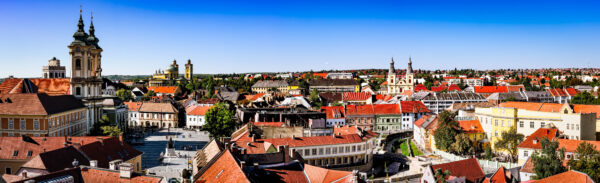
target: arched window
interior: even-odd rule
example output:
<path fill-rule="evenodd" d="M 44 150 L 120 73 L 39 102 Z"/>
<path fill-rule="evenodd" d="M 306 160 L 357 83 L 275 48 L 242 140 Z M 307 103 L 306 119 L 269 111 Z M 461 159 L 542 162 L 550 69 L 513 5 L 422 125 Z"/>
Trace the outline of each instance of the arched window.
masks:
<path fill-rule="evenodd" d="M 75 68 L 76 70 L 80 70 L 81 68 L 81 60 L 80 59 L 76 59 L 75 64 Z"/>

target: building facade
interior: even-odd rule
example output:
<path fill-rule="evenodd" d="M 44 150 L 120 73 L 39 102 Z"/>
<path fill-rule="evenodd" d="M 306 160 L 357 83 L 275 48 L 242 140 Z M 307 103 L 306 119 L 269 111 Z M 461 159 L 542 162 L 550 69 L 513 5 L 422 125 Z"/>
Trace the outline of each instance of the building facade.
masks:
<path fill-rule="evenodd" d="M 56 57 L 53 57 L 52 59 L 47 62 L 49 62 L 48 66 L 44 66 L 43 69 L 43 78 L 65 78 L 66 76 L 66 71 L 65 66 L 61 66 L 60 64 L 60 60 L 56 59 Z"/>
<path fill-rule="evenodd" d="M 143 102 L 139 108 L 138 114 L 138 118 L 136 121 L 143 127 L 173 128 L 178 127 L 178 110 L 170 103 L 155 103 Z"/>
<path fill-rule="evenodd" d="M 400 77 L 397 76 L 395 72 L 394 62 L 393 58 L 391 59 L 389 71 L 387 77 L 387 94 L 392 95 L 398 95 L 407 90 L 411 91 L 414 90 L 414 76 L 412 68 L 412 62 L 410 57 L 409 57 L 407 70 L 405 75 L 404 78 Z"/>
<path fill-rule="evenodd" d="M 86 124 L 89 131 L 100 118 L 102 114 L 102 104 L 103 100 L 101 96 L 101 92 L 102 78 L 101 74 L 102 70 L 101 65 L 101 54 L 103 50 L 98 45 L 99 40 L 95 35 L 95 31 L 93 22 L 90 23 L 89 32 L 89 36 L 84 29 L 84 23 L 80 14 L 77 31 L 73 34 L 74 40 L 68 45 L 71 62 L 70 94 L 82 100 L 88 108 L 86 116 L 87 120 Z"/>
<path fill-rule="evenodd" d="M 286 81 L 282 80 L 261 80 L 257 82 L 251 87 L 253 93 L 261 93 L 276 92 L 287 93 L 289 89 L 289 85 Z"/>
<path fill-rule="evenodd" d="M 185 79 L 188 79 L 186 80 L 191 81 L 193 78 L 193 64 L 192 64 L 190 59 L 188 59 L 186 64 L 185 65 Z"/>

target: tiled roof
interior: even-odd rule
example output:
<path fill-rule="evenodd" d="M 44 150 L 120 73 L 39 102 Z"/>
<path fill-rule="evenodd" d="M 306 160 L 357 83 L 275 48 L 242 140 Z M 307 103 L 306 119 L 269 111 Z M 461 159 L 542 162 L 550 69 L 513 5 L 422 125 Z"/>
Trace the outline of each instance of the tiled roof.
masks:
<path fill-rule="evenodd" d="M 544 103 L 524 102 L 518 102 L 513 101 L 509 102 L 505 102 L 500 104 L 499 107 L 515 108 L 533 111 L 550 112 L 559 112 L 561 107 L 565 104 L 549 103 Z"/>
<path fill-rule="evenodd" d="M 379 94 L 377 95 L 376 96 L 376 100 L 380 100 L 387 101 L 393 98 L 395 96 L 389 95 L 383 95 Z"/>
<path fill-rule="evenodd" d="M 42 93 L 41 94 L 35 93 L 20 93 L 18 94 L 0 94 L 0 114 L 13 115 L 49 115 L 68 111 L 78 109 L 85 108 L 82 102 L 71 95 L 50 96 L 46 94 Z"/>
<path fill-rule="evenodd" d="M 557 137 L 558 137 L 559 133 L 558 129 L 552 128 L 539 128 L 534 132 L 530 135 L 526 137 L 526 138 L 522 143 L 517 146 L 519 148 L 540 149 L 541 149 L 541 140 L 544 138 L 549 138 L 547 139 L 552 140 Z"/>
<path fill-rule="evenodd" d="M 23 137 L 0 137 L 0 159 L 10 159 L 17 160 L 30 159 L 39 154 L 43 152 L 47 152 L 65 147 L 65 140 L 68 141 L 67 145 L 73 145 L 74 143 L 78 143 L 83 146 L 92 143 L 97 142 L 99 138 L 106 139 L 112 137 L 106 137 L 87 136 L 83 137 L 29 137 L 38 144 L 23 141 Z M 27 156 L 29 151 L 32 151 L 31 156 Z M 17 152 L 17 156 L 12 156 L 16 150 Z"/>
<path fill-rule="evenodd" d="M 534 169 L 534 165 L 532 156 L 530 156 L 530 158 L 529 156 L 523 165 L 520 171 L 522 172 L 531 173 L 535 173 Z"/>
<path fill-rule="evenodd" d="M 124 161 L 127 161 L 143 154 L 144 153 L 134 148 L 128 144 L 121 142 L 117 137 L 112 137 L 103 140 L 102 142 L 98 141 L 85 145 L 80 148 L 83 153 L 91 160 L 97 160 L 98 164 L 98 167 L 107 168 L 109 167 L 109 162 L 113 160 L 120 159 Z"/>
<path fill-rule="evenodd" d="M 4 81 L 0 86 L 0 94 L 13 93 L 45 93 L 49 95 L 70 95 L 70 78 L 47 78 L 29 79 L 13 78 L 9 78 Z"/>
<path fill-rule="evenodd" d="M 282 80 L 261 80 L 252 85 L 253 89 L 254 87 L 265 88 L 271 88 L 276 87 L 274 88 L 283 87 L 287 87 L 288 85 L 288 83 L 286 81 Z"/>
<path fill-rule="evenodd" d="M 322 107 L 321 108 L 321 112 L 325 112 L 326 114 L 326 118 L 329 119 L 344 119 L 345 117 L 345 111 L 343 106 L 324 106 Z"/>
<path fill-rule="evenodd" d="M 451 176 L 458 177 L 466 177 L 467 181 L 474 183 L 484 180 L 485 176 L 479 164 L 475 158 L 468 159 L 462 160 L 441 164 L 431 166 L 432 170 L 434 171 L 439 168 L 443 171 L 449 170 Z"/>
<path fill-rule="evenodd" d="M 319 93 L 319 96 L 326 101 L 330 103 L 333 102 L 338 101 L 342 101 L 343 97 L 342 98 L 342 93 L 335 93 L 325 92 L 321 92 L 323 93 Z"/>
<path fill-rule="evenodd" d="M 433 115 L 424 115 L 413 123 L 415 124 L 414 125 L 419 127 L 423 127 L 422 126 L 426 121 L 428 119 Z"/>
<path fill-rule="evenodd" d="M 597 119 L 600 119 L 600 105 L 587 105 L 575 104 L 577 105 L 573 105 L 573 110 L 578 113 L 596 113 L 597 117 Z"/>
<path fill-rule="evenodd" d="M 340 183 L 348 183 L 355 182 L 352 172 L 336 170 L 331 170 L 314 166 L 306 164 L 304 166 L 304 171 L 306 174 L 311 183 L 329 183 L 333 182 Z"/>
<path fill-rule="evenodd" d="M 175 94 L 178 88 L 177 86 L 151 86 L 147 88 L 150 91 L 154 91 L 156 93 L 160 93 Z"/>
<path fill-rule="evenodd" d="M 525 91 L 525 89 L 524 85 L 511 85 L 507 86 L 507 91 L 510 92 L 518 92 Z"/>
<path fill-rule="evenodd" d="M 334 134 L 346 135 L 355 134 L 360 135 L 366 140 L 377 136 L 379 135 L 369 130 L 367 131 L 361 131 L 355 124 L 354 126 L 348 125 L 344 125 L 346 126 L 337 127 L 339 126 L 334 126 L 333 131 Z"/>
<path fill-rule="evenodd" d="M 225 150 L 217 156 L 215 160 L 210 164 L 206 166 L 206 169 L 203 168 L 200 173 L 200 178 L 194 182 L 204 182 L 227 183 L 234 182 L 238 183 L 245 182 L 250 182 L 245 175 L 238 163 L 229 150 Z"/>
<path fill-rule="evenodd" d="M 54 150 L 41 153 L 36 156 L 21 166 L 21 167 L 26 168 L 32 168 L 36 169 L 45 170 L 49 172 L 53 172 L 67 168 L 73 168 L 72 162 L 76 159 L 79 165 L 89 165 L 89 162 L 85 155 L 83 154 L 74 147 L 70 146 L 68 147 Z"/>
<path fill-rule="evenodd" d="M 579 90 L 577 90 L 573 88 L 566 88 L 565 91 L 569 96 L 574 96 L 578 94 L 579 92 L 580 94 Z"/>
<path fill-rule="evenodd" d="M 83 167 L 81 169 L 81 175 L 84 181 L 82 182 L 105 183 L 158 183 L 162 181 L 162 178 L 153 176 L 143 176 L 134 174 L 130 179 L 120 178 L 120 172 L 117 170 L 112 170 L 99 168 Z"/>
<path fill-rule="evenodd" d="M 151 112 L 170 113 L 177 113 L 178 110 L 170 103 L 158 103 L 144 102 L 141 106 L 139 110 L 141 112 Z"/>
<path fill-rule="evenodd" d="M 374 115 L 374 109 L 373 105 L 346 105 L 346 116 L 355 115 Z"/>
<path fill-rule="evenodd" d="M 356 80 L 352 79 L 313 79 L 315 80 L 311 80 L 309 83 L 310 86 L 341 86 L 358 85 L 358 83 Z"/>
<path fill-rule="evenodd" d="M 506 169 L 502 166 L 488 179 L 486 179 L 486 182 L 489 183 L 507 183 L 507 180 L 509 180 L 506 175 Z"/>
<path fill-rule="evenodd" d="M 375 104 L 377 105 L 373 105 L 374 111 L 376 115 L 401 115 L 402 113 L 402 109 L 401 111 L 400 105 L 396 104 Z"/>
<path fill-rule="evenodd" d="M 581 172 L 570 170 L 572 171 L 569 171 L 558 174 L 539 180 L 535 181 L 535 183 L 591 183 L 595 182 L 586 174 Z"/>
<path fill-rule="evenodd" d="M 402 113 L 426 113 L 431 111 L 420 101 L 401 101 L 401 105 Z"/>
<path fill-rule="evenodd" d="M 344 92 L 343 95 L 343 100 L 346 101 L 362 101 L 366 100 L 371 99 L 372 96 L 371 93 L 367 92 Z"/>
<path fill-rule="evenodd" d="M 260 98 L 266 94 L 264 93 L 257 93 L 259 94 L 250 95 L 246 95 L 244 96 L 246 100 L 253 101 L 254 101 Z"/>
<path fill-rule="evenodd" d="M 139 111 L 139 109 L 141 106 L 142 102 L 124 102 L 124 103 L 128 108 L 129 111 Z"/>
<path fill-rule="evenodd" d="M 419 91 L 424 90 L 422 91 L 427 91 L 426 85 L 425 87 L 423 84 L 419 84 L 414 87 L 414 91 Z"/>
<path fill-rule="evenodd" d="M 580 144 L 584 142 L 594 145 L 597 151 L 600 151 L 600 141 L 594 141 L 582 140 L 564 139 L 558 139 L 559 145 L 558 149 L 559 148 L 560 149 L 564 147 L 567 153 L 568 152 L 576 152 L 576 150 L 579 145 Z"/>
<path fill-rule="evenodd" d="M 197 115 L 204 116 L 212 106 L 197 106 L 189 112 L 187 112 L 187 115 Z"/>
<path fill-rule="evenodd" d="M 459 125 L 465 133 L 484 133 L 484 131 L 479 120 L 465 120 L 463 121 L 458 121 Z"/>
<path fill-rule="evenodd" d="M 474 89 L 475 93 L 504 93 L 508 92 L 508 87 L 504 86 L 474 86 Z"/>

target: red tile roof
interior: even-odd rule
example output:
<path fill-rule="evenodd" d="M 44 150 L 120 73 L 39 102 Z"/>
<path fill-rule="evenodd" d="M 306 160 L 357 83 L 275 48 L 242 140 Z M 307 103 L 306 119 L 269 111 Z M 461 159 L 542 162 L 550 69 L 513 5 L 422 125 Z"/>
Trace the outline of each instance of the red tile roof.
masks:
<path fill-rule="evenodd" d="M 433 115 L 423 115 L 423 116 L 414 122 L 414 125 L 420 127 L 422 127 L 423 123 Z"/>
<path fill-rule="evenodd" d="M 373 105 L 346 105 L 346 116 L 353 115 L 374 115 L 374 110 Z"/>
<path fill-rule="evenodd" d="M 401 111 L 400 105 L 396 104 L 375 104 L 377 105 L 373 105 L 374 111 L 376 115 L 401 115 L 402 113 L 402 109 Z"/>
<path fill-rule="evenodd" d="M 80 150 L 91 160 L 97 160 L 98 167 L 107 168 L 109 167 L 109 162 L 113 160 L 120 159 L 124 161 L 127 161 L 143 154 L 144 153 L 134 148 L 128 144 L 121 141 L 115 137 L 110 137 L 112 138 L 107 138 L 102 141 L 98 141 L 87 144 L 88 145 L 81 146 Z"/>
<path fill-rule="evenodd" d="M 567 94 L 570 96 L 574 96 L 578 94 L 579 92 L 580 94 L 579 90 L 577 90 L 573 88 L 567 88 L 565 89 Z"/>
<path fill-rule="evenodd" d="M 128 108 L 129 111 L 139 111 L 140 106 L 141 108 L 142 102 L 124 102 L 124 103 Z"/>
<path fill-rule="evenodd" d="M 474 86 L 474 89 L 475 93 L 504 93 L 508 92 L 508 87 L 504 86 Z"/>
<path fill-rule="evenodd" d="M 329 183 L 333 182 L 340 183 L 348 183 L 355 182 L 352 172 L 335 170 L 331 170 L 314 166 L 306 164 L 304 166 L 304 172 L 306 172 L 306 176 L 307 176 L 311 183 Z"/>
<path fill-rule="evenodd" d="M 46 94 L 42 93 L 18 93 L 16 94 L 0 94 L 0 114 L 11 115 L 49 115 L 64 112 L 80 109 L 86 108 L 82 102 L 71 95 L 50 96 Z"/>
<path fill-rule="evenodd" d="M 532 111 L 551 112 L 559 112 L 561 107 L 565 104 L 549 103 L 545 103 L 525 102 L 518 102 L 512 101 L 510 102 L 506 102 L 499 104 L 499 107 L 514 108 L 528 110 Z"/>
<path fill-rule="evenodd" d="M 449 170 L 451 176 L 458 177 L 465 177 L 467 181 L 474 182 L 479 182 L 485 179 L 485 175 L 480 166 L 475 158 L 468 159 L 462 160 L 441 164 L 431 166 L 431 169 L 434 171 L 439 168 L 443 171 Z"/>
<path fill-rule="evenodd" d="M 268 126 L 277 127 L 281 127 L 285 125 L 285 123 L 281 122 L 253 122 L 253 125 L 258 126 Z"/>
<path fill-rule="evenodd" d="M 188 111 L 187 115 L 197 115 L 204 116 L 212 106 L 197 106 L 189 112 Z"/>
<path fill-rule="evenodd" d="M 156 93 L 162 93 L 173 94 L 173 95 L 177 92 L 178 88 L 177 86 L 151 86 L 147 88 L 150 91 L 154 91 Z"/>
<path fill-rule="evenodd" d="M 199 179 L 194 182 L 200 182 L 207 181 L 205 182 L 226 183 L 234 182 L 238 183 L 245 182 L 250 182 L 245 175 L 238 163 L 229 150 L 226 150 L 222 152 L 212 164 L 207 165 L 207 168 L 202 171 Z"/>
<path fill-rule="evenodd" d="M 143 176 L 136 176 L 132 175 L 131 179 L 120 178 L 120 172 L 106 169 L 95 168 L 83 167 L 81 170 L 81 175 L 84 181 L 83 182 L 106 183 L 157 183 L 161 182 L 162 178 L 157 177 Z"/>
<path fill-rule="evenodd" d="M 13 78 L 9 78 L 4 81 L 0 86 L 0 93 L 27 93 L 31 92 L 36 93 L 45 93 L 49 95 L 70 95 L 70 78 L 47 78 L 29 79 Z M 30 87 L 35 91 L 24 91 L 24 86 Z"/>
<path fill-rule="evenodd" d="M 576 150 L 579 145 L 580 144 L 584 142 L 594 145 L 597 151 L 600 151 L 600 141 L 594 141 L 582 140 L 564 139 L 558 139 L 559 145 L 559 149 L 564 147 L 567 153 L 568 152 L 576 152 Z"/>
<path fill-rule="evenodd" d="M 578 105 L 573 105 L 573 110 L 578 113 L 596 113 L 597 117 L 597 119 L 600 119 L 600 105 L 586 105 L 576 104 Z"/>
<path fill-rule="evenodd" d="M 526 138 L 522 143 L 517 146 L 519 148 L 540 149 L 541 149 L 541 140 L 544 138 L 549 138 L 547 139 L 552 140 L 557 137 L 558 137 L 559 133 L 558 129 L 552 128 L 539 128 L 534 132 L 530 135 L 526 137 Z"/>
<path fill-rule="evenodd" d="M 428 91 L 426 87 L 426 86 L 423 85 L 423 84 L 419 84 L 414 87 L 414 91 Z"/>
<path fill-rule="evenodd" d="M 587 174 L 576 171 L 570 170 L 572 171 L 569 171 L 558 174 L 539 180 L 535 181 L 535 183 L 592 183 L 594 182 Z"/>
<path fill-rule="evenodd" d="M 507 179 L 506 173 L 506 169 L 502 166 L 488 179 L 486 179 L 486 182 L 491 183 L 507 183 L 508 177 Z"/>
<path fill-rule="evenodd" d="M 465 133 L 484 133 L 484 131 L 479 120 L 465 120 L 463 121 L 458 121 L 459 125 Z"/>
<path fill-rule="evenodd" d="M 344 92 L 342 96 L 343 101 L 364 101 L 370 99 L 371 99 L 372 96 L 371 93 L 367 92 Z"/>
<path fill-rule="evenodd" d="M 32 143 L 23 141 L 23 137 L 0 137 L 0 159 L 8 159 L 19 160 L 30 159 L 37 155 L 41 153 L 58 149 L 65 147 L 64 143 L 66 139 L 68 141 L 67 145 L 71 145 L 74 143 L 78 143 L 83 146 L 92 143 L 97 142 L 99 138 L 106 139 L 112 137 L 106 137 L 86 136 L 84 137 L 30 137 L 39 145 Z M 18 151 L 18 156 L 13 156 L 14 151 Z M 27 157 L 28 151 L 32 151 L 32 155 Z"/>
<path fill-rule="evenodd" d="M 335 134 L 348 135 L 353 134 L 364 135 L 363 138 L 364 139 L 366 140 L 377 136 L 379 135 L 369 130 L 364 132 L 359 129 L 355 124 L 354 126 L 346 125 L 344 126 L 338 127 L 339 126 L 334 126 L 333 133 Z M 361 134 L 364 133 L 366 134 Z"/>
<path fill-rule="evenodd" d="M 383 95 L 379 94 L 377 95 L 376 96 L 376 100 L 380 100 L 387 101 L 393 98 L 395 96 L 389 95 Z"/>
<path fill-rule="evenodd" d="M 401 101 L 402 114 L 403 113 L 427 113 L 431 111 L 420 101 Z"/>
<path fill-rule="evenodd" d="M 321 112 L 325 112 L 326 114 L 326 118 L 329 119 L 344 119 L 345 117 L 345 111 L 343 106 L 324 106 L 322 107 L 321 108 Z"/>

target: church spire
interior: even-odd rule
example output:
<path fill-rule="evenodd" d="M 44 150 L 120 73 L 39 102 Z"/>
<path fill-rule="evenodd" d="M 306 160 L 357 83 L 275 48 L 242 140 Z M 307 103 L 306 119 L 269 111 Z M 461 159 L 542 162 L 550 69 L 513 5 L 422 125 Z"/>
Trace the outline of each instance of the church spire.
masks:
<path fill-rule="evenodd" d="M 96 44 L 100 41 L 99 40 L 96 36 L 95 38 L 95 29 L 93 23 L 93 11 L 91 14 L 91 20 L 89 30 L 89 38 L 88 36 L 87 41 L 88 43 L 97 47 L 100 47 Z"/>
<path fill-rule="evenodd" d="M 393 58 L 392 56 L 390 64 L 389 73 L 391 75 L 395 73 L 394 62 Z"/>
<path fill-rule="evenodd" d="M 410 55 L 409 57 L 407 70 L 407 74 L 413 74 L 412 63 Z"/>
<path fill-rule="evenodd" d="M 82 10 L 80 5 L 80 15 L 77 26 L 78 26 L 78 30 L 73 34 L 73 36 L 75 39 L 75 41 L 85 41 L 85 40 L 87 37 L 87 33 L 85 33 L 84 28 L 84 23 L 82 17 Z"/>

